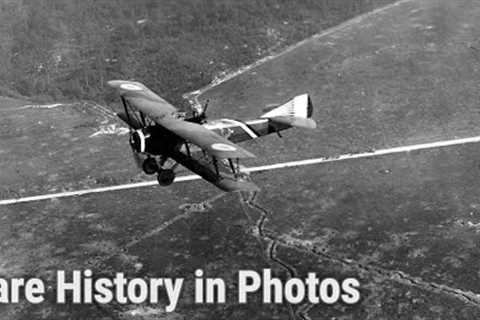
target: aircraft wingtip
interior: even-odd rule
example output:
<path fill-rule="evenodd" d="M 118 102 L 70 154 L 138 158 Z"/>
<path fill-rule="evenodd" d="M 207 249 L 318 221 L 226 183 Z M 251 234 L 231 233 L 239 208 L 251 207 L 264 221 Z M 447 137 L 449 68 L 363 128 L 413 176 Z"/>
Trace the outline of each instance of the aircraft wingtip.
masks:
<path fill-rule="evenodd" d="M 109 86 L 114 88 L 119 86 L 123 81 L 121 80 L 111 80 L 107 81 L 107 83 Z"/>

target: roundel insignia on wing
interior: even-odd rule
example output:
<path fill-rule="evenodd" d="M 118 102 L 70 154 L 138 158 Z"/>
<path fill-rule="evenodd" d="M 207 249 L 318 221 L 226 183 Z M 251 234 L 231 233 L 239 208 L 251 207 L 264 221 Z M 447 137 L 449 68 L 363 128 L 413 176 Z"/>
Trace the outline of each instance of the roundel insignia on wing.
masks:
<path fill-rule="evenodd" d="M 211 145 L 212 149 L 219 151 L 235 151 L 238 150 L 234 147 L 230 145 L 222 143 L 215 143 Z"/>
<path fill-rule="evenodd" d="M 138 85 L 131 83 L 123 83 L 125 84 L 121 84 L 120 87 L 121 88 L 125 90 L 132 91 L 139 91 L 144 89 Z"/>

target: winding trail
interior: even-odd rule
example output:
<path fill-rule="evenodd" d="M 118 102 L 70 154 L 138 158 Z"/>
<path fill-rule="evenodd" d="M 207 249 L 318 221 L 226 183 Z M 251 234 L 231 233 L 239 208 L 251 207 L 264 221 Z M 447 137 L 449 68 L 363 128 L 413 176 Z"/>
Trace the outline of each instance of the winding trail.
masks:
<path fill-rule="evenodd" d="M 306 244 L 303 240 L 291 238 L 287 240 L 270 231 L 260 230 L 258 234 L 263 240 L 275 243 L 279 246 L 282 246 L 317 256 L 332 262 L 340 264 L 353 269 L 358 272 L 365 272 L 369 274 L 374 275 L 385 281 L 392 281 L 409 286 L 413 286 L 430 292 L 444 294 L 462 301 L 470 305 L 480 308 L 480 294 L 429 281 L 423 280 L 422 278 L 410 275 L 400 270 L 391 270 L 381 267 L 356 261 L 342 256 L 327 252 L 311 244 Z M 257 197 L 252 200 L 245 202 L 251 209 L 258 212 L 263 216 L 269 214 L 267 209 L 263 207 L 254 201 Z M 297 311 L 297 315 L 301 316 L 304 319 L 308 319 L 308 314 L 309 306 L 305 306 Z M 260 226 L 264 229 L 264 223 Z"/>

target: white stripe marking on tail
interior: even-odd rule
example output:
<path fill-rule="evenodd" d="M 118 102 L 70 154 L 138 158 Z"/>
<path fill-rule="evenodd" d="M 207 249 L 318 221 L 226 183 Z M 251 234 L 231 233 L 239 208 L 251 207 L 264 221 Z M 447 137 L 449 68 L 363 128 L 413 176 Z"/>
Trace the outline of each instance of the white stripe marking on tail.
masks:
<path fill-rule="evenodd" d="M 268 112 L 261 116 L 261 118 L 270 118 L 290 116 L 290 117 L 307 118 L 308 116 L 308 94 L 303 94 L 295 97 L 291 100 L 280 106 Z"/>

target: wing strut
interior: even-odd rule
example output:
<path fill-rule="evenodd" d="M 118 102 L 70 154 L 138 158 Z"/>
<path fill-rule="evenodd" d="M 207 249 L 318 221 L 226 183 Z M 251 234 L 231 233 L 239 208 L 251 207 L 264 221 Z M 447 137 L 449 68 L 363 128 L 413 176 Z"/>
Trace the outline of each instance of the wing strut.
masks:
<path fill-rule="evenodd" d="M 187 141 L 185 139 L 185 146 L 186 152 L 189 158 L 191 158 L 191 154 L 189 146 Z"/>
<path fill-rule="evenodd" d="M 145 116 L 143 112 L 140 112 L 141 120 L 143 125 L 146 126 L 146 120 Z"/>
<path fill-rule="evenodd" d="M 220 174 L 218 166 L 218 161 L 216 157 L 214 156 L 211 158 L 213 159 L 213 163 L 217 176 L 220 176 Z"/>
<path fill-rule="evenodd" d="M 124 97 L 122 96 L 121 95 L 121 100 L 124 107 L 124 108 L 128 122 L 131 123 L 130 114 L 127 107 L 127 103 Z"/>
<path fill-rule="evenodd" d="M 230 168 L 231 168 L 233 174 L 234 174 L 235 176 L 236 172 L 233 162 L 231 158 L 228 159 L 228 160 Z"/>

